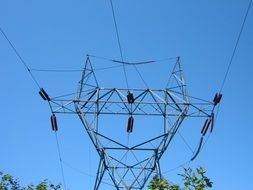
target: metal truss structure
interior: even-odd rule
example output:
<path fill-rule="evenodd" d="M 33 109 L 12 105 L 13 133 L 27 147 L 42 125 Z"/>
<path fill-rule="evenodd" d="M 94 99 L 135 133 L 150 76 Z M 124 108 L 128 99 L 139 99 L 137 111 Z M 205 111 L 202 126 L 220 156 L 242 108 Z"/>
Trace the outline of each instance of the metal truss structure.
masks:
<path fill-rule="evenodd" d="M 118 190 L 122 189 L 127 190 L 133 189 L 142 190 L 152 173 L 161 176 L 161 171 L 159 162 L 162 156 L 168 147 L 183 121 L 187 117 L 196 117 L 203 118 L 203 127 L 201 133 L 201 140 L 192 158 L 193 159 L 197 156 L 201 148 L 203 140 L 208 130 L 212 132 L 214 115 L 214 109 L 221 99 L 221 94 L 217 93 L 213 101 L 207 101 L 191 97 L 187 93 L 186 87 L 183 76 L 180 60 L 178 57 L 170 77 L 170 86 L 163 89 L 137 89 L 107 88 L 99 86 L 90 58 L 87 57 L 78 87 L 77 93 L 75 98 L 69 98 L 64 96 L 53 98 L 49 97 L 45 91 L 41 88 L 40 95 L 49 102 L 53 114 L 51 118 L 53 130 L 58 130 L 55 115 L 60 113 L 74 114 L 78 115 L 94 146 L 100 158 L 94 190 L 98 190 L 105 174 L 108 174 L 114 187 Z M 138 123 L 142 127 L 142 131 L 138 130 L 140 139 L 134 139 L 132 143 L 126 142 L 118 137 L 117 131 L 121 131 L 127 134 L 134 134 L 138 127 Z M 148 130 L 154 130 L 153 136 L 146 135 Z M 158 119 L 162 124 L 162 129 L 156 126 Z M 122 130 L 122 126 L 127 126 L 127 130 Z M 107 118 L 109 122 L 106 122 Z"/>

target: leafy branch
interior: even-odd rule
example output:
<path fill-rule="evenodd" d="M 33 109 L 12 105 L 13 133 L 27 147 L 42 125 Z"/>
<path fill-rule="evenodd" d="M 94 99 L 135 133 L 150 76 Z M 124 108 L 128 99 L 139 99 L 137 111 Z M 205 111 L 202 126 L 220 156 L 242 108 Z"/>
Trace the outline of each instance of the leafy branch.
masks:
<path fill-rule="evenodd" d="M 184 183 L 184 184 L 181 188 L 180 185 L 171 183 L 167 181 L 167 180 L 163 178 L 159 178 L 158 176 L 154 176 L 152 180 L 150 182 L 148 186 L 148 189 L 153 190 L 204 190 L 208 188 L 212 188 L 212 186 L 213 182 L 206 176 L 206 172 L 204 168 L 203 167 L 199 167 L 195 170 L 197 171 L 194 171 L 190 168 L 184 168 L 184 172 L 183 174 L 179 174 L 177 175 L 181 176 Z"/>

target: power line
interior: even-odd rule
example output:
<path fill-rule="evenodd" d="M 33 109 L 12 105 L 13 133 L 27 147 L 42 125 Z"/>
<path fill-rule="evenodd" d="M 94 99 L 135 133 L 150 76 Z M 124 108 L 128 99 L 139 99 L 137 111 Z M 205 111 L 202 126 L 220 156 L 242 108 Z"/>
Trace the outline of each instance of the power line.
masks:
<path fill-rule="evenodd" d="M 121 61 L 123 64 L 124 75 L 125 77 L 127 87 L 129 90 L 129 85 L 126 72 L 125 64 L 123 56 L 122 48 L 120 40 L 118 28 L 116 20 L 115 12 L 114 9 L 113 2 L 114 1 L 110 0 L 110 3 L 112 11 L 114 23 L 115 28 L 116 32 L 117 39 L 118 43 L 119 51 L 120 51 Z M 136 71 L 146 87 L 148 88 L 148 86 L 138 69 L 135 65 L 133 65 Z M 153 60 L 152 62 L 154 62 Z M 115 60 L 114 61 L 115 63 Z"/>
<path fill-rule="evenodd" d="M 124 62 L 123 54 L 122 49 L 121 43 L 120 40 L 118 28 L 116 20 L 114 8 L 112 0 L 110 0 L 111 9 L 112 11 L 114 24 L 116 32 L 117 40 L 120 53 L 122 63 L 123 62 Z M 129 90 L 129 86 L 127 77 L 125 65 L 123 64 L 124 75 L 125 77 L 127 87 Z"/>
<path fill-rule="evenodd" d="M 30 75 L 32 79 L 38 87 L 40 90 L 41 88 L 38 82 L 35 77 L 32 73 L 31 70 L 28 65 L 24 60 L 21 55 L 15 47 L 15 46 L 10 40 L 2 28 L 0 26 L 0 30 L 2 34 L 9 44 L 14 52 L 21 62 L 25 68 L 26 68 Z M 63 180 L 64 190 L 66 190 L 66 184 L 65 179 L 64 172 L 63 168 L 61 155 L 60 148 L 58 140 L 57 133 L 55 133 L 56 142 L 57 146 L 58 154 L 60 163 L 62 178 Z"/>
<path fill-rule="evenodd" d="M 149 88 L 147 83 L 145 81 L 141 74 L 136 65 L 133 65 L 135 69 L 142 81 L 146 87 L 147 88 Z"/>
<path fill-rule="evenodd" d="M 78 168 L 77 168 L 66 162 L 62 160 L 63 164 L 64 164 L 71 169 L 77 173 L 81 174 L 82 175 L 87 176 L 91 179 L 92 178 L 96 178 L 96 176 L 92 175 L 90 175 L 90 174 L 83 171 Z M 105 180 L 102 180 L 101 183 L 114 187 L 115 186 L 111 184 L 106 182 Z M 109 179 L 105 179 L 108 181 L 109 181 Z"/>
<path fill-rule="evenodd" d="M 250 8 L 251 8 L 252 0 L 250 0 L 247 8 L 246 13 L 244 17 L 244 19 L 241 26 L 236 42 L 231 56 L 226 72 L 223 80 L 222 83 L 220 90 L 220 92 L 222 91 L 224 86 L 229 73 L 229 71 L 231 67 L 236 51 L 241 37 L 245 24 L 247 19 Z"/>
<path fill-rule="evenodd" d="M 238 47 L 239 42 L 244 28 L 245 26 L 245 25 L 248 15 L 250 9 L 252 4 L 252 0 L 250 0 L 248 5 L 247 8 L 242 24 L 236 41 L 231 57 L 229 61 L 229 63 L 227 69 L 225 73 L 224 78 L 222 82 L 221 87 L 219 92 L 221 93 L 223 89 L 229 73 L 231 66 L 232 65 L 235 54 Z M 217 111 L 215 115 L 214 121 L 213 122 L 215 123 L 218 117 L 220 109 L 220 105 L 222 104 L 219 104 L 218 107 Z M 203 144 L 202 148 L 200 150 L 201 152 L 208 141 L 210 137 L 210 133 L 209 135 Z"/>
<path fill-rule="evenodd" d="M 62 69 L 37 69 L 31 68 L 30 71 L 43 72 L 54 72 L 65 73 L 76 72 L 80 72 L 83 70 L 77 69 L 68 69 L 70 70 L 64 69 L 66 70 Z"/>
<path fill-rule="evenodd" d="M 178 132 L 178 133 L 181 138 L 189 150 L 193 153 L 194 153 L 193 149 L 191 147 L 184 137 L 183 137 L 179 131 Z"/>
<path fill-rule="evenodd" d="M 174 57 L 170 57 L 159 59 L 152 59 L 152 61 L 148 60 L 150 61 L 143 61 L 133 62 L 129 62 L 123 61 L 125 62 L 120 61 L 110 58 L 100 56 L 96 55 L 87 54 L 87 56 L 98 59 L 100 59 L 112 62 L 120 63 L 125 64 L 132 65 L 137 64 L 135 65 L 140 64 L 152 63 L 157 62 L 163 62 L 171 60 L 175 60 L 178 59 L 178 56 Z"/>
<path fill-rule="evenodd" d="M 24 60 L 21 55 L 15 47 L 13 43 L 10 40 L 2 28 L 0 26 L 0 30 L 3 36 L 7 41 L 16 55 L 19 59 L 23 65 L 27 70 L 29 73 L 32 79 L 38 87 L 39 88 L 41 88 L 38 82 L 35 77 L 32 73 L 26 62 Z"/>
<path fill-rule="evenodd" d="M 80 72 L 84 70 L 76 69 L 64 69 L 66 70 L 62 69 L 43 69 L 31 68 L 30 71 L 37 72 L 46 72 L 51 73 L 49 72 L 58 73 L 71 73 Z M 95 71 L 97 71 L 106 70 L 116 68 L 122 67 L 122 65 L 117 65 L 115 66 L 103 67 L 97 68 L 92 69 Z"/>
<path fill-rule="evenodd" d="M 66 190 L 66 184 L 64 172 L 62 160 L 62 156 L 61 155 L 59 143 L 57 134 L 55 131 L 55 136 L 57 147 L 57 148 L 59 159 L 61 170 L 62 178 L 63 182 L 64 190 Z"/>
<path fill-rule="evenodd" d="M 179 168 L 181 168 L 188 164 L 191 164 L 189 163 L 193 161 L 190 160 L 185 162 L 181 164 L 179 164 L 179 165 L 164 172 L 162 172 L 162 174 L 166 174 L 176 170 Z"/>

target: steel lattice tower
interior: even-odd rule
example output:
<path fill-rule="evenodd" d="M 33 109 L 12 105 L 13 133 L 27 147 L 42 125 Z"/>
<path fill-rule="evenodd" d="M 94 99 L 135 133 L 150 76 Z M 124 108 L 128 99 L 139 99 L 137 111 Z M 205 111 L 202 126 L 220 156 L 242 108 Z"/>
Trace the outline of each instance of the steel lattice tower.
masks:
<path fill-rule="evenodd" d="M 221 98 L 221 94 L 217 93 L 213 101 L 206 101 L 192 97 L 187 94 L 186 86 L 184 81 L 180 59 L 177 59 L 170 77 L 170 86 L 163 89 L 138 89 L 108 88 L 99 86 L 99 84 L 89 56 L 88 56 L 78 84 L 78 89 L 75 98 L 71 99 L 62 97 L 54 98 L 50 98 L 42 88 L 40 94 L 43 98 L 48 101 L 52 111 L 51 121 L 53 130 L 57 131 L 56 114 L 62 113 L 77 114 L 90 138 L 100 158 L 98 166 L 94 190 L 98 189 L 106 172 L 110 177 L 113 184 L 117 190 L 123 189 L 128 190 L 132 189 L 141 190 L 145 185 L 151 174 L 162 175 L 159 162 L 162 156 L 170 144 L 181 124 L 186 117 L 196 117 L 203 118 L 204 124 L 201 133 L 201 139 L 199 144 L 192 159 L 197 156 L 201 148 L 203 140 L 210 126 L 212 132 L 214 116 L 214 109 Z M 127 125 L 127 133 L 132 133 L 136 123 L 140 126 L 145 127 L 138 139 L 130 143 L 118 138 L 115 131 L 124 129 Z M 159 119 L 163 124 L 162 130 L 157 130 L 154 135 L 145 137 L 146 131 L 157 128 L 156 123 Z M 143 120 L 150 121 L 150 124 L 139 122 Z M 194 102 L 189 101 L 194 99 Z M 105 122 L 109 119 L 109 122 Z"/>

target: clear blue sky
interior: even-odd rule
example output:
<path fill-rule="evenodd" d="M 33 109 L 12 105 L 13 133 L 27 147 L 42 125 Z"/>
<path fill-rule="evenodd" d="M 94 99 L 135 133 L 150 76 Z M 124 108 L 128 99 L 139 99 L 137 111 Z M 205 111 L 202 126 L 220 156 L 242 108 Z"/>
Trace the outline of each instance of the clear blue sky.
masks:
<path fill-rule="evenodd" d="M 180 55 L 182 59 L 189 94 L 206 99 L 211 100 L 220 87 L 236 41 L 249 1 L 245 0 L 181 1 L 183 0 L 161 1 L 142 0 L 136 1 L 115 1 L 114 2 L 123 51 L 125 59 L 130 61 L 168 58 Z M 109 0 L 37 1 L 18 1 L 10 0 L 0 2 L 0 25 L 14 44 L 23 58 L 31 68 L 56 69 L 82 69 L 86 53 L 112 58 L 120 58 Z M 0 155 L 0 169 L 19 178 L 22 184 L 36 183 L 42 179 L 47 178 L 56 183 L 62 181 L 55 137 L 49 122 L 50 112 L 48 105 L 39 97 L 38 90 L 25 69 L 5 39 L 0 34 L 0 62 L 1 66 L 0 75 L 1 86 Z M 195 167 L 201 165 L 205 167 L 208 175 L 214 182 L 214 190 L 226 190 L 251 189 L 251 185 L 253 165 L 252 145 L 253 145 L 252 111 L 253 103 L 252 76 L 253 46 L 253 10 L 251 9 L 223 91 L 224 95 L 214 130 L 201 154 L 190 166 Z M 98 157 L 78 119 L 70 116 L 59 116 L 59 123 L 60 129 L 58 134 L 62 155 L 67 188 L 71 190 L 91 189 L 94 182 Z M 34 73 L 41 85 L 51 94 L 60 94 L 64 92 L 71 92 L 75 90 L 80 73 L 64 74 Z M 162 169 L 164 173 L 190 158 L 190 153 L 177 135 L 172 146 L 162 159 Z M 179 182 L 176 173 L 180 172 L 180 168 L 164 174 L 171 181 Z M 157 71 L 151 71 L 149 80 L 153 79 L 158 84 Z M 189 141 L 197 135 L 192 132 L 183 135 Z M 122 73 L 118 72 L 111 75 L 113 79 L 121 78 Z M 112 189 L 103 184 L 101 190 Z"/>

